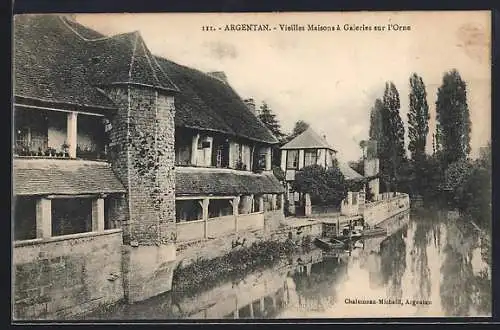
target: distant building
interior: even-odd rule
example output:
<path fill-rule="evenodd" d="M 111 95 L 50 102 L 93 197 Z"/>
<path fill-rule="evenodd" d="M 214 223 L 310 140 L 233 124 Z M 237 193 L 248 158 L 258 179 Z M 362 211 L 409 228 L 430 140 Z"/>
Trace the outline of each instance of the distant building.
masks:
<path fill-rule="evenodd" d="M 319 165 L 328 169 L 336 164 L 347 180 L 358 180 L 363 179 L 363 176 L 343 162 L 335 162 L 337 151 L 330 145 L 326 139 L 315 132 L 312 128 L 308 129 L 281 147 L 281 169 L 285 172 L 286 190 L 286 196 L 291 206 L 298 205 L 301 199 L 300 194 L 293 191 L 291 183 L 295 180 L 295 173 L 307 166 L 314 165 Z"/>

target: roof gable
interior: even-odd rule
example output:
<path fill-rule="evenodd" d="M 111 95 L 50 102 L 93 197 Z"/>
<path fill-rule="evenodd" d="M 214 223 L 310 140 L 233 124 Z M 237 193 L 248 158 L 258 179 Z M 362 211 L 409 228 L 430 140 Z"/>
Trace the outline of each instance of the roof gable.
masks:
<path fill-rule="evenodd" d="M 323 138 L 315 132 L 312 128 L 308 128 L 308 129 L 281 147 L 281 149 L 296 149 L 319 148 L 323 148 L 333 150 L 335 151 L 331 145 Z"/>
<path fill-rule="evenodd" d="M 90 106 L 113 106 L 112 102 L 96 88 L 101 85 L 118 84 L 139 84 L 167 90 L 177 90 L 176 86 L 171 82 L 155 61 L 138 33 L 130 33 L 98 38 L 98 33 L 91 34 L 89 29 L 83 28 L 77 23 L 56 15 L 17 15 L 14 20 L 14 60 L 15 82 L 14 91 L 15 95 L 42 100 Z M 87 39 L 90 35 L 95 39 Z"/>

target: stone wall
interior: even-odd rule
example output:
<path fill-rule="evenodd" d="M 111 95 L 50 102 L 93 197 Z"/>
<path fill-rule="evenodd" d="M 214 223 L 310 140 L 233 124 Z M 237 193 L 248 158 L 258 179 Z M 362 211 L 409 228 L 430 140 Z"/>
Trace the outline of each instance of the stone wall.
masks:
<path fill-rule="evenodd" d="M 122 233 L 120 229 L 113 229 L 100 234 L 92 233 L 79 234 L 62 237 L 56 237 L 43 241 L 39 239 L 15 243 L 13 251 L 14 295 L 13 318 L 18 320 L 27 319 L 39 319 L 62 318 L 90 311 L 100 306 L 115 303 L 123 298 L 123 276 L 121 267 L 122 247 Z"/>
<path fill-rule="evenodd" d="M 281 210 L 269 211 L 264 212 L 264 231 L 268 233 L 278 229 L 280 225 L 285 218 L 284 216 L 284 212 L 283 208 L 279 209 Z"/>
<path fill-rule="evenodd" d="M 201 258 L 204 259 L 213 259 L 228 253 L 233 249 L 233 243 L 238 242 L 242 243 L 246 246 L 250 246 L 254 242 L 265 238 L 264 230 L 256 230 L 254 231 L 248 231 L 244 232 L 230 233 L 222 237 L 211 239 L 207 239 L 177 244 L 177 253 L 176 251 L 177 262 L 184 267 Z"/>
<path fill-rule="evenodd" d="M 365 203 L 365 208 L 363 214 L 364 221 L 371 226 L 377 225 L 381 222 L 398 214 L 409 209 L 410 207 L 410 203 L 408 194 L 401 193 L 397 193 L 394 197 L 389 198 L 370 203 Z"/>

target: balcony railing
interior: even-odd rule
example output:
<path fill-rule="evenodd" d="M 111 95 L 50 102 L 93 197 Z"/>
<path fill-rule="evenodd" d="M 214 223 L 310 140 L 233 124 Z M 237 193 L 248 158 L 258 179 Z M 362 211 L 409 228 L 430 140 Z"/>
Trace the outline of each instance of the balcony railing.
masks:
<path fill-rule="evenodd" d="M 264 228 L 264 216 L 263 212 L 259 212 L 255 213 L 224 216 L 205 220 L 200 220 L 181 222 L 177 223 L 177 242 L 184 242 L 204 239 L 209 238 L 222 237 L 229 233 L 251 230 L 262 229 Z"/>
<path fill-rule="evenodd" d="M 20 157 L 29 157 L 52 158 L 70 158 L 68 148 L 68 146 L 64 144 L 58 149 L 48 146 L 47 139 L 32 139 L 29 142 L 21 140 L 16 141 L 14 147 L 14 155 Z M 77 146 L 76 151 L 76 159 L 97 160 L 106 160 L 106 153 L 104 150 L 100 150 L 96 148 L 84 148 Z"/>

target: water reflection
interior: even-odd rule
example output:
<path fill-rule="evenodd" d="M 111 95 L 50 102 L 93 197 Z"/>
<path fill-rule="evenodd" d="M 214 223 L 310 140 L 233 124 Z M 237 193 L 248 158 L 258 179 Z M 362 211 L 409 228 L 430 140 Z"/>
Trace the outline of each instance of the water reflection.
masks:
<path fill-rule="evenodd" d="M 350 256 L 330 255 L 316 249 L 284 260 L 279 266 L 255 272 L 200 293 L 193 297 L 183 297 L 173 294 L 167 294 L 128 306 L 118 306 L 104 314 L 95 315 L 89 318 L 119 319 L 213 319 L 342 317 L 483 316 L 491 315 L 491 279 L 488 236 L 481 233 L 465 219 L 450 221 L 443 212 L 407 213 L 381 223 L 388 230 L 388 236 L 371 238 L 364 241 L 361 248 L 354 250 Z M 352 304 L 356 300 L 374 300 L 375 304 Z M 379 299 L 398 302 L 398 304 L 378 304 Z M 412 299 L 418 303 L 411 304 Z"/>

